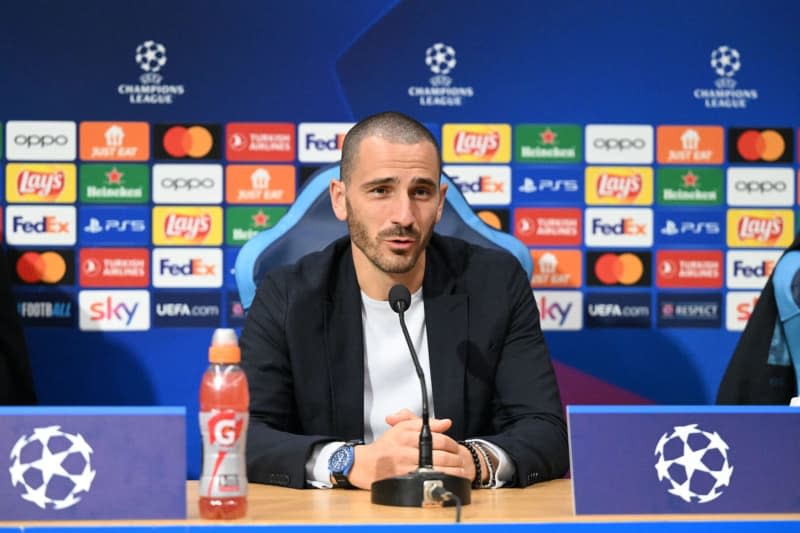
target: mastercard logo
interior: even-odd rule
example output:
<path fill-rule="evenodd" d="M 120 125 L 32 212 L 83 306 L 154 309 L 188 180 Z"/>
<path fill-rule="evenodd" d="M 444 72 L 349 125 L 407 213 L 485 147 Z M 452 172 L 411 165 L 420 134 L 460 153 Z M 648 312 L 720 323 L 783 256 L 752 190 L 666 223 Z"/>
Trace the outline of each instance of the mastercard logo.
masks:
<path fill-rule="evenodd" d="M 641 282 L 645 274 L 645 265 L 640 257 L 633 253 L 609 253 L 601 254 L 595 258 L 593 271 L 594 276 L 599 283 L 603 285 L 634 285 Z"/>
<path fill-rule="evenodd" d="M 731 129 L 731 160 L 735 162 L 789 162 L 793 160 L 792 149 L 792 130 L 787 128 L 767 128 L 761 129 L 752 128 L 748 129 Z"/>
<path fill-rule="evenodd" d="M 16 273 L 18 277 L 22 282 L 32 284 L 36 283 L 53 284 L 59 283 L 64 278 L 67 273 L 67 262 L 61 254 L 51 251 L 39 253 L 41 252 L 28 251 L 22 254 L 18 259 L 16 263 Z"/>
<path fill-rule="evenodd" d="M 222 131 L 218 125 L 164 124 L 156 125 L 154 129 L 157 142 L 154 143 L 154 158 L 159 159 L 219 159 L 221 155 L 220 139 Z"/>

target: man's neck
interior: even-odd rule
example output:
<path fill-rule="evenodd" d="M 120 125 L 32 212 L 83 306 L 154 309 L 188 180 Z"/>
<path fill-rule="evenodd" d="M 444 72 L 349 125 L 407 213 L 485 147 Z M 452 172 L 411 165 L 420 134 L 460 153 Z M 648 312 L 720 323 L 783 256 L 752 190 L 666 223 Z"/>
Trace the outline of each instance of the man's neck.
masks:
<path fill-rule="evenodd" d="M 424 249 L 414 267 L 410 272 L 399 274 L 390 274 L 382 271 L 375 266 L 363 253 L 357 246 L 353 245 L 352 250 L 355 270 L 358 283 L 362 291 L 371 298 L 377 300 L 387 300 L 389 291 L 395 284 L 404 284 L 413 295 L 422 285 L 424 276 L 426 256 Z"/>

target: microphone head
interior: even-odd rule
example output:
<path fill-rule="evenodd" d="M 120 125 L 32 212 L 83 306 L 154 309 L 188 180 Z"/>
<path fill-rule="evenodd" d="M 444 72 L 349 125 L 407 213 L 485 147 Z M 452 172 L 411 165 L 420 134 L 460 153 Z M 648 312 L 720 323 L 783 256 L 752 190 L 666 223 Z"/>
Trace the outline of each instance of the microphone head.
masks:
<path fill-rule="evenodd" d="M 407 287 L 401 284 L 397 284 L 390 289 L 388 297 L 390 306 L 395 312 L 399 313 L 406 310 L 410 307 L 411 297 L 410 293 Z"/>

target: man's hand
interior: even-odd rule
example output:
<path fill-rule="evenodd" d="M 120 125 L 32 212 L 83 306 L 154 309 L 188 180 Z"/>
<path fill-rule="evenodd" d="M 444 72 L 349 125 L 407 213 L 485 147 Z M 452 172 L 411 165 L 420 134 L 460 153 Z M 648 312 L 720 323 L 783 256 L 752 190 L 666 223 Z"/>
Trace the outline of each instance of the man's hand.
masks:
<path fill-rule="evenodd" d="M 370 444 L 355 447 L 355 460 L 349 476 L 350 483 L 359 488 L 369 489 L 374 481 L 411 472 L 419 466 L 419 436 L 421 428 L 421 419 L 408 410 L 404 409 L 386 417 L 386 421 L 391 427 L 379 438 Z M 472 480 L 475 474 L 474 465 L 469 451 L 444 433 L 453 424 L 450 419 L 429 419 L 432 434 L 434 470 Z"/>

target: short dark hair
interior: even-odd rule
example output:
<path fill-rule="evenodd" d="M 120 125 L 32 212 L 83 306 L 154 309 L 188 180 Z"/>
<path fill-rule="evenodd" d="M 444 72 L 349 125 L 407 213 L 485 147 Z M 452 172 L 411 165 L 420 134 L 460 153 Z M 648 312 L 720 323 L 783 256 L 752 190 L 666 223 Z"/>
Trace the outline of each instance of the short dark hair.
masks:
<path fill-rule="evenodd" d="M 376 136 L 394 143 L 405 144 L 416 144 L 422 142 L 429 142 L 434 146 L 437 156 L 437 164 L 440 174 L 442 164 L 439 145 L 432 133 L 420 122 L 402 113 L 393 111 L 386 111 L 366 117 L 353 126 L 346 135 L 342 147 L 342 154 L 340 166 L 340 178 L 347 184 L 356 164 L 357 155 L 360 144 L 367 137 Z"/>

